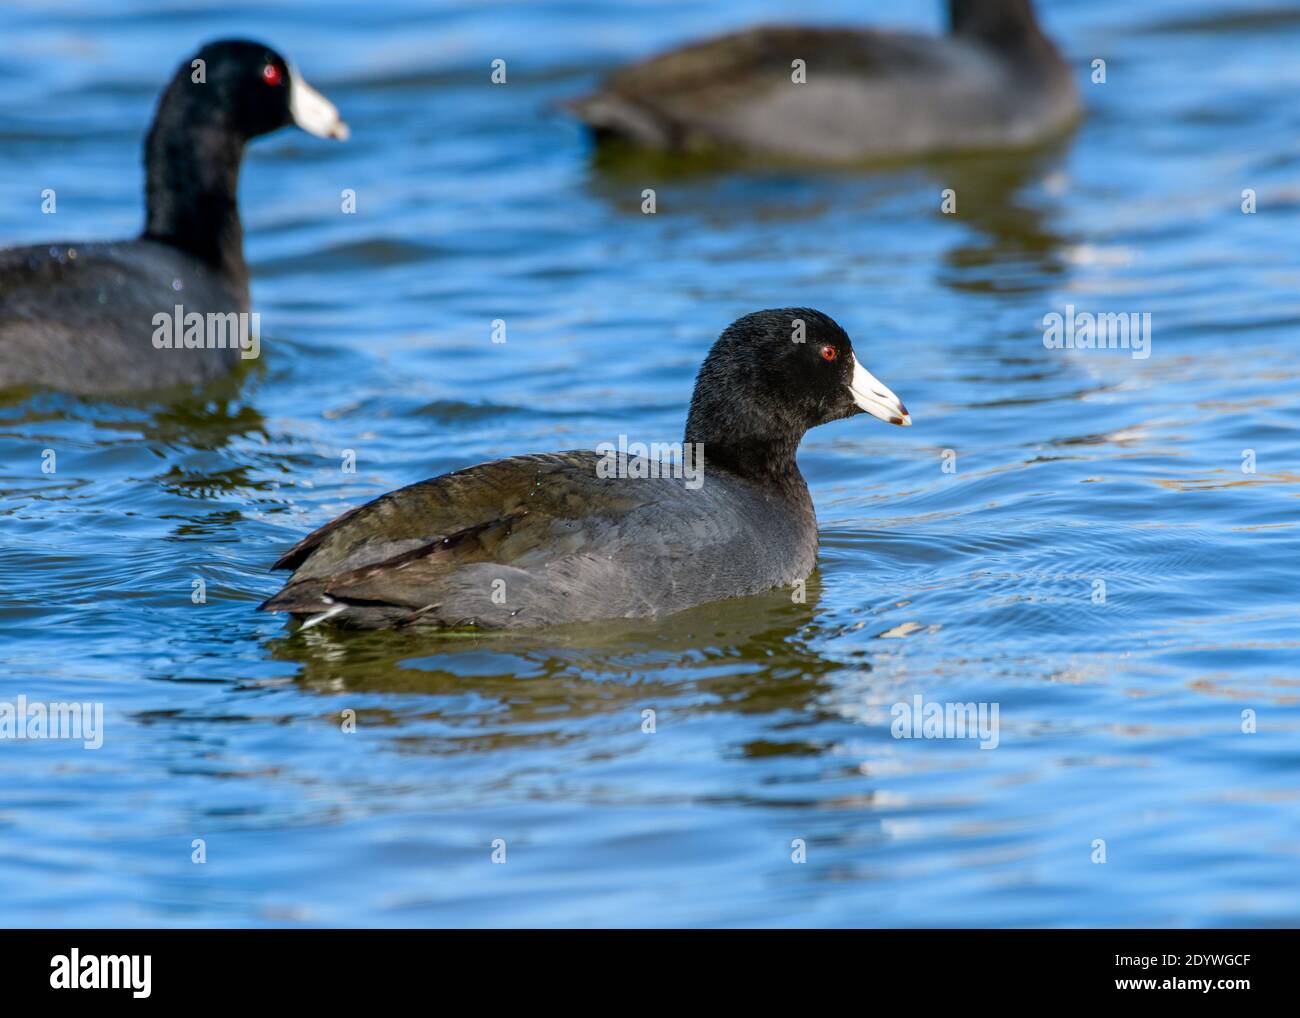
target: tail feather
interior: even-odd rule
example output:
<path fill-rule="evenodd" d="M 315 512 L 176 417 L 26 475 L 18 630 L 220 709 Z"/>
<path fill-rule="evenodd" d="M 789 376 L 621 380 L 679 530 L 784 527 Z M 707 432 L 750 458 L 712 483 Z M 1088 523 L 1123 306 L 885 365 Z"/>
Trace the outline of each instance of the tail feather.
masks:
<path fill-rule="evenodd" d="M 670 147 L 676 143 L 678 132 L 671 123 L 659 113 L 626 97 L 607 91 L 594 93 L 570 102 L 567 107 L 579 118 L 599 133 L 606 133 L 626 137 L 645 144 L 662 147 Z"/>
<path fill-rule="evenodd" d="M 311 616 L 303 621 L 300 628 L 304 630 L 311 628 L 345 611 L 347 607 L 345 604 L 338 604 L 325 611 Z"/>
<path fill-rule="evenodd" d="M 321 580 L 305 580 L 292 584 L 259 605 L 258 610 L 288 613 L 301 620 L 300 631 L 333 620 L 336 625 L 353 628 L 367 628 L 385 626 L 429 625 L 440 628 L 446 625 L 436 616 L 442 605 L 435 602 L 416 608 L 379 601 L 350 598 L 327 593 Z"/>
<path fill-rule="evenodd" d="M 259 605 L 257 610 L 272 612 L 289 612 L 295 614 L 315 614 L 329 611 L 338 604 L 337 600 L 326 593 L 324 583 L 319 580 L 305 580 L 289 584 L 279 592 Z"/>

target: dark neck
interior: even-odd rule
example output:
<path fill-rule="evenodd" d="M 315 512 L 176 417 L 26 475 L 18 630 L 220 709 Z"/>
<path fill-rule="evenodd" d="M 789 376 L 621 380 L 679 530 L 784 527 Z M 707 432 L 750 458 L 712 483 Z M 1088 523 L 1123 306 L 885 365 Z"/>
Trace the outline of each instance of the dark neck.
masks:
<path fill-rule="evenodd" d="M 1047 40 L 1039 28 L 1030 0 L 948 0 L 950 32 L 954 35 L 976 39 L 988 45 L 1003 47 L 1021 46 Z"/>
<path fill-rule="evenodd" d="M 173 245 L 203 260 L 236 282 L 246 282 L 247 272 L 242 249 L 242 229 L 237 206 L 238 179 L 244 144 L 242 137 L 214 122 L 192 121 L 185 116 L 186 90 L 173 85 L 165 94 L 145 145 L 146 199 L 145 237 Z"/>
<path fill-rule="evenodd" d="M 797 466 L 796 456 L 802 433 L 802 429 L 773 430 L 771 420 L 759 420 L 755 414 L 738 409 L 721 399 L 708 400 L 697 393 L 693 399 L 687 421 L 684 441 L 701 445 L 706 470 L 721 469 L 796 499 L 807 499 L 807 486 Z"/>

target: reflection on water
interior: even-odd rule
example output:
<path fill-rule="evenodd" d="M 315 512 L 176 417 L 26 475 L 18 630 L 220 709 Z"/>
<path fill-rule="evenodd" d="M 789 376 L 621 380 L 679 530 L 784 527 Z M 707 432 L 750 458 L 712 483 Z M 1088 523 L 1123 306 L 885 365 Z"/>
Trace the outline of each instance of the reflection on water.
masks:
<path fill-rule="evenodd" d="M 767 0 L 730 12 L 669 0 L 645 10 L 601 5 L 439 3 L 394 6 L 386 18 L 328 3 L 306 27 L 296 11 L 191 16 L 183 33 L 284 39 L 354 126 L 352 143 L 323 149 L 279 135 L 250 149 L 241 194 L 265 356 L 248 372 L 198 393 L 113 402 L 16 392 L 0 398 L 0 697 L 104 702 L 106 743 L 93 753 L 52 741 L 0 746 L 0 922 L 20 924 L 741 925 L 1295 925 L 1300 822 L 1297 427 L 1294 64 L 1300 17 L 1203 3 L 1040 5 L 1077 67 L 1089 113 L 1075 134 L 1041 150 L 831 172 L 675 162 L 592 148 L 555 107 L 617 62 L 711 30 L 784 14 Z M 253 608 L 280 585 L 267 565 L 315 525 L 391 487 L 509 453 L 679 438 L 695 370 L 717 330 L 746 310 L 799 303 L 826 309 L 914 411 L 912 430 L 843 421 L 810 434 L 800 454 L 821 521 L 821 565 L 801 603 L 786 592 L 720 603 L 657 622 L 496 636 L 295 631 Z M 173 21 L 143 10 L 124 24 L 90 10 L 0 14 L 9 32 L 79 56 L 49 61 L 39 46 L 0 59 L 0 240 L 127 235 L 139 226 L 138 140 L 166 65 L 190 46 Z M 1046 349 L 1042 318 L 1065 309 L 1152 314 L 1152 356 Z M 898 704 L 998 705 L 997 749 L 961 738 L 894 738 Z M 807 17 L 932 27 L 931 14 L 829 1 Z M 481 71 L 509 40 L 510 86 L 492 88 Z M 57 230 L 29 198 L 48 185 L 60 189 Z M 1108 59 L 1109 83 L 1087 84 L 1094 55 Z M 357 215 L 337 212 L 342 187 L 356 189 Z M 190 863 L 192 839 L 206 839 L 209 863 Z M 509 844 L 508 865 L 490 863 L 493 839 Z M 1241 213 L 1242 189 L 1257 191 L 1258 213 Z M 508 342 L 490 342 L 492 320 L 508 322 Z"/>
<path fill-rule="evenodd" d="M 1010 156 L 984 156 L 947 160 L 932 169 L 936 188 L 952 189 L 961 224 L 978 232 L 968 241 L 955 244 L 944 253 L 940 284 L 973 293 L 1039 292 L 1050 289 L 1070 267 L 1062 249 L 1072 241 L 1061 233 L 1061 208 L 1068 183 L 1064 166 L 1064 142 L 1048 151 Z"/>
<path fill-rule="evenodd" d="M 524 743 L 567 742 L 570 722 L 595 720 L 636 733 L 646 722 L 643 710 L 672 717 L 718 713 L 762 713 L 778 710 L 817 711 L 817 702 L 830 688 L 822 679 L 839 667 L 818 655 L 808 642 L 816 633 L 805 607 L 792 605 L 787 594 L 776 594 L 730 601 L 654 623 L 562 627 L 544 634 L 436 635 L 411 632 L 392 634 L 354 633 L 315 629 L 271 641 L 267 646 L 274 659 L 295 663 L 295 682 L 319 694 L 420 694 L 411 711 L 415 716 L 439 721 L 477 746 L 486 727 L 514 745 L 521 725 Z M 378 715 L 391 724 L 405 716 L 406 703 L 387 700 Z M 458 752 L 462 738 L 430 739 L 428 752 Z M 467 714 L 455 707 L 471 688 L 475 709 Z M 428 697 L 450 699 L 452 710 L 430 709 Z M 407 739 L 405 750 L 416 751 L 423 740 Z"/>

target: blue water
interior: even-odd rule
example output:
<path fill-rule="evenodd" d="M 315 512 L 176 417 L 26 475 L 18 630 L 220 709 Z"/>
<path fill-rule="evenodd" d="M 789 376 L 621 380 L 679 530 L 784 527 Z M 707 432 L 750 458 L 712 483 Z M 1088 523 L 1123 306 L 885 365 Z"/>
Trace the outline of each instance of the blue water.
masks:
<path fill-rule="evenodd" d="M 970 158 L 860 172 L 688 171 L 651 160 L 603 162 L 555 105 L 624 60 L 723 28 L 792 16 L 776 0 L 493 3 L 40 3 L 0 12 L 0 244 L 131 235 L 141 223 L 139 145 L 162 82 L 203 39 L 247 33 L 281 48 L 353 126 L 346 146 L 287 131 L 251 146 L 240 192 L 265 356 L 248 378 L 175 404 L 82 400 L 51 394 L 0 399 L 0 697 L 104 703 L 105 744 L 0 740 L 0 922 L 9 925 L 1295 925 L 1300 922 L 1300 501 L 1296 339 L 1300 321 L 1300 6 L 1188 1 L 1040 3 L 1045 23 L 1077 68 L 1088 117 L 1074 136 L 1035 156 Z M 821 520 L 822 558 L 803 605 L 783 593 L 709 606 L 662 622 L 477 640 L 290 630 L 253 606 L 280 586 L 266 566 L 307 531 L 375 493 L 509 453 L 679 438 L 696 366 L 719 329 L 747 310 L 793 304 L 818 306 L 846 325 L 865 363 L 910 406 L 916 426 L 904 431 L 860 417 L 813 431 L 800 456 Z M 1042 317 L 1066 308 L 1151 314 L 1151 356 L 1045 349 Z M 998 705 L 999 743 L 892 737 L 893 708 L 913 700 Z M 800 18 L 936 28 L 939 6 L 823 0 L 798 6 Z M 57 189 L 57 214 L 40 214 L 42 189 Z M 507 85 L 489 83 L 494 58 L 507 60 Z M 957 216 L 938 211 L 946 187 L 957 191 Z M 644 188 L 656 188 L 657 214 L 640 213 Z M 1107 60 L 1107 83 L 1088 80 L 1093 59 Z M 356 215 L 339 211 L 343 188 L 357 192 Z M 492 320 L 507 322 L 507 343 L 490 342 Z"/>

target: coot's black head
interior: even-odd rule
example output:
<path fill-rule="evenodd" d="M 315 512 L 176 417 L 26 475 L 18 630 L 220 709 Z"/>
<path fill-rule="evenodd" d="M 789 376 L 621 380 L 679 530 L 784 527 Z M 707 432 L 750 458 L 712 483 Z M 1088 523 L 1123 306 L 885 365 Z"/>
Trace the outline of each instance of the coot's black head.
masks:
<path fill-rule="evenodd" d="M 163 94 L 145 145 L 146 193 L 145 237 L 178 247 L 221 269 L 238 287 L 247 285 L 237 204 L 237 184 L 246 141 L 293 123 L 318 136 L 345 139 L 349 132 L 334 106 L 305 82 L 295 67 L 268 46 L 249 41 L 225 40 L 208 44 L 180 66 Z"/>
<path fill-rule="evenodd" d="M 294 124 L 315 135 L 345 140 L 349 130 L 332 104 L 304 81 L 297 69 L 271 47 L 247 40 L 223 40 L 209 43 L 179 67 L 160 104 L 158 119 L 181 116 L 193 124 L 216 127 L 245 140 Z"/>
<path fill-rule="evenodd" d="M 806 307 L 760 311 L 744 316 L 728 327 L 714 344 L 697 377 L 686 429 L 686 440 L 704 443 L 706 457 L 751 474 L 768 471 L 761 461 L 776 463 L 788 458 L 793 469 L 793 453 L 804 433 L 812 427 L 864 412 L 895 425 L 911 425 L 910 415 L 900 400 L 858 361 L 848 334 L 829 316 Z"/>

